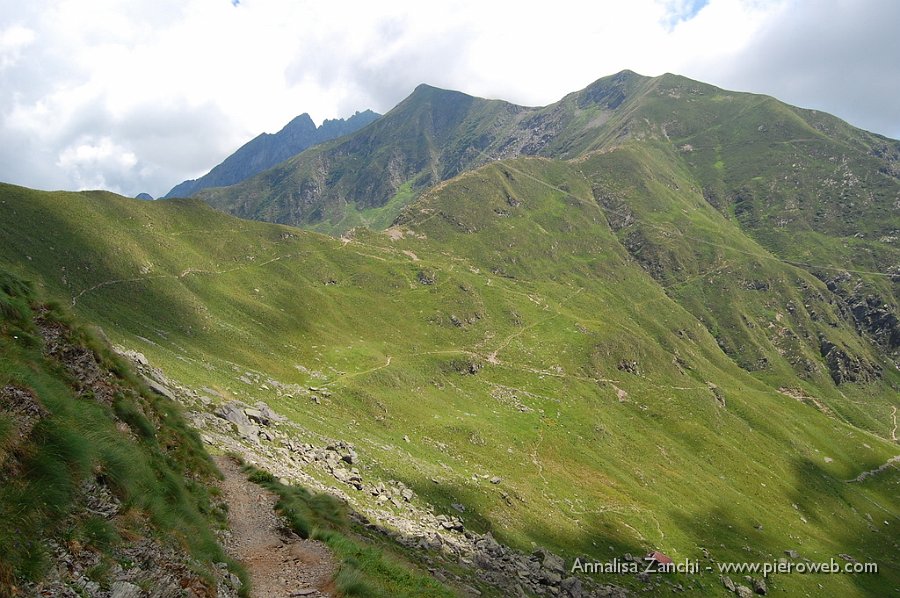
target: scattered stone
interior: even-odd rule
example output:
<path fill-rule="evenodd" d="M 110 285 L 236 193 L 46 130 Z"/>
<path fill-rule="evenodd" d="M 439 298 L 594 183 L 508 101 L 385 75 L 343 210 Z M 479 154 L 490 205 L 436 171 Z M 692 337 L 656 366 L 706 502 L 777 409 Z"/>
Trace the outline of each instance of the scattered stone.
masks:
<path fill-rule="evenodd" d="M 147 385 L 152 391 L 173 401 L 177 400 L 175 396 L 171 390 L 162 384 L 148 377 L 143 377 L 144 381 Z"/>
<path fill-rule="evenodd" d="M 756 594 L 761 595 L 767 595 L 768 589 L 764 579 L 762 578 L 758 578 L 753 580 L 753 589 Z"/>
<path fill-rule="evenodd" d="M 565 563 L 563 559 L 557 555 L 554 554 L 543 548 L 539 548 L 532 554 L 540 559 L 541 559 L 541 564 L 544 569 L 558 573 L 561 573 L 565 571 Z"/>
<path fill-rule="evenodd" d="M 247 426 L 252 425 L 244 410 L 245 406 L 241 403 L 236 401 L 232 401 L 222 405 L 215 411 L 215 415 L 234 424 Z"/>
<path fill-rule="evenodd" d="M 569 577 L 564 579 L 563 579 L 560 585 L 560 589 L 568 596 L 572 598 L 581 598 L 583 594 L 583 587 L 581 581 L 575 577 Z"/>
<path fill-rule="evenodd" d="M 288 421 L 287 418 L 281 415 L 275 411 L 264 402 L 261 401 L 254 404 L 254 407 L 261 413 L 263 417 L 267 419 L 271 422 L 275 422 L 282 423 Z"/>
<path fill-rule="evenodd" d="M 736 587 L 733 581 L 727 576 L 722 576 L 721 579 L 724 587 L 731 592 L 736 592 Z"/>
<path fill-rule="evenodd" d="M 245 415 L 252 421 L 261 425 L 268 426 L 272 423 L 270 419 L 263 414 L 260 410 L 252 408 L 245 408 L 244 411 Z"/>
<path fill-rule="evenodd" d="M 115 581 L 111 587 L 111 598 L 140 598 L 142 595 L 142 591 L 140 587 L 127 581 Z"/>
<path fill-rule="evenodd" d="M 740 598 L 753 598 L 753 591 L 749 587 L 742 585 L 737 585 L 735 589 L 735 594 Z"/>
<path fill-rule="evenodd" d="M 490 483 L 496 485 L 501 483 L 501 478 L 497 476 L 495 476 L 490 479 Z"/>
<path fill-rule="evenodd" d="M 634 375 L 639 375 L 640 371 L 638 362 L 634 360 L 621 360 L 617 366 L 617 369 L 628 373 Z"/>
<path fill-rule="evenodd" d="M 800 556 L 798 552 L 794 550 L 790 549 L 791 550 L 786 550 L 785 553 L 788 557 L 792 559 L 796 559 Z"/>
<path fill-rule="evenodd" d="M 342 455 L 341 459 L 345 462 L 352 465 L 358 461 L 358 457 L 356 452 L 352 449 L 349 449 L 346 453 Z"/>
<path fill-rule="evenodd" d="M 222 405 L 216 410 L 215 415 L 235 425 L 239 434 L 243 437 L 258 442 L 260 429 L 251 422 L 245 412 L 246 406 L 238 401 L 232 401 Z"/>

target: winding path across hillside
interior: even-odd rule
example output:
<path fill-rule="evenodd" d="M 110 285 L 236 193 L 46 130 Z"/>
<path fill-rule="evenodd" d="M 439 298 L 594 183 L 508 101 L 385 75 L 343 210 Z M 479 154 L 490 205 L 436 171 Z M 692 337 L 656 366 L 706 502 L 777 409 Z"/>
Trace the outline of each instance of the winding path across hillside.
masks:
<path fill-rule="evenodd" d="M 232 535 L 226 543 L 226 549 L 245 566 L 252 580 L 251 596 L 261 598 L 325 597 L 335 594 L 331 585 L 335 570 L 335 561 L 329 549 L 320 542 L 302 539 L 284 530 L 283 523 L 274 511 L 277 499 L 271 492 L 249 481 L 238 464 L 228 457 L 218 457 L 215 461 L 225 477 L 222 486 L 229 509 L 229 519 Z"/>

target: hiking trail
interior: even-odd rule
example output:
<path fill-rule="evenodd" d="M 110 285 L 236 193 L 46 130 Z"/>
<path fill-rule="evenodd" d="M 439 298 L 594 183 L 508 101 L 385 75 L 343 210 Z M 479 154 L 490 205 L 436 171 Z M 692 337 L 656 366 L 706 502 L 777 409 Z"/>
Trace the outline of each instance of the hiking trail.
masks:
<path fill-rule="evenodd" d="M 328 548 L 321 542 L 303 539 L 287 530 L 284 523 L 275 511 L 276 497 L 273 493 L 250 481 L 235 461 L 228 457 L 221 456 L 214 459 L 224 476 L 221 486 L 229 508 L 228 518 L 232 534 L 224 544 L 227 551 L 244 565 L 251 578 L 251 596 L 259 598 L 329 597 L 335 594 L 332 582 L 336 571 L 335 559 Z"/>

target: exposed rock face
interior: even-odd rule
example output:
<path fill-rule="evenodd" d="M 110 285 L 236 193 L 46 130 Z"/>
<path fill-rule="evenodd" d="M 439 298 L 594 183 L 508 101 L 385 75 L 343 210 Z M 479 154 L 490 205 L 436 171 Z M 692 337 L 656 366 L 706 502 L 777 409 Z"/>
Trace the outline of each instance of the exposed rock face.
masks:
<path fill-rule="evenodd" d="M 114 563 L 107 573 L 111 581 L 108 591 L 91 578 L 91 571 L 101 566 L 102 556 L 99 552 L 82 548 L 75 542 L 47 541 L 53 560 L 57 564 L 42 582 L 29 584 L 23 588 L 25 596 L 52 596 L 62 598 L 106 597 L 129 598 L 148 596 L 155 598 L 179 598 L 186 595 L 202 596 L 208 594 L 207 582 L 194 571 L 195 564 L 188 556 L 155 540 L 149 531 L 145 530 L 144 536 L 136 540 L 127 540 L 113 547 Z M 98 482 L 89 482 L 80 490 L 89 504 L 92 514 L 110 520 L 120 513 L 121 506 L 106 486 Z M 220 598 L 236 598 L 241 585 L 237 577 L 228 572 L 226 563 L 219 563 L 216 572 L 216 592 Z M 141 587 L 153 588 L 148 594 Z"/>
<path fill-rule="evenodd" d="M 856 324 L 858 329 L 866 334 L 877 344 L 896 357 L 900 347 L 900 321 L 896 312 L 892 310 L 889 304 L 874 294 L 865 291 L 861 281 L 855 281 L 848 271 L 839 274 L 822 278 L 829 290 L 836 295 L 843 301 L 845 309 L 849 312 Z"/>
<path fill-rule="evenodd" d="M 821 343 L 821 352 L 832 378 L 836 384 L 848 382 L 863 382 L 875 379 L 880 376 L 880 370 L 877 365 L 873 365 L 863 359 L 851 355 L 825 338 Z"/>
<path fill-rule="evenodd" d="M 68 330 L 64 326 L 57 322 L 38 317 L 36 321 L 43 341 L 43 353 L 61 364 L 71 379 L 76 390 L 83 396 L 88 396 L 105 405 L 111 405 L 117 388 L 112 384 L 114 377 L 111 372 L 102 368 L 95 354 L 86 347 L 70 342 Z"/>
<path fill-rule="evenodd" d="M 603 208 L 608 222 L 611 229 L 616 232 L 633 224 L 637 220 L 627 203 L 620 199 L 601 192 L 595 191 L 595 199 Z"/>

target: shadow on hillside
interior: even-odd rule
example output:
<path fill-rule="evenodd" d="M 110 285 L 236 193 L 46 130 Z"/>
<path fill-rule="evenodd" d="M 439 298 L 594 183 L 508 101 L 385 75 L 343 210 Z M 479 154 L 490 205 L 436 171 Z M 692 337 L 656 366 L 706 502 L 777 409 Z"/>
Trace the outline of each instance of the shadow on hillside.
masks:
<path fill-rule="evenodd" d="M 879 572 L 875 574 L 836 573 L 857 588 L 863 596 L 884 596 L 900 586 L 900 571 L 892 559 L 896 551 L 896 534 L 891 530 L 898 522 L 897 514 L 883 512 L 883 505 L 896 506 L 895 496 L 884 495 L 882 500 L 875 501 L 857 486 L 836 479 L 811 460 L 801 458 L 794 461 L 793 488 L 783 503 L 771 505 L 768 509 L 751 508 L 738 504 L 723 503 L 712 509 L 686 517 L 673 516 L 673 520 L 682 520 L 681 528 L 691 533 L 701 554 L 705 547 L 716 563 L 773 563 L 782 557 L 795 564 L 810 561 L 815 563 L 835 561 L 841 566 L 849 562 L 841 555 L 847 555 L 860 563 L 877 562 Z M 801 582 L 805 586 L 829 592 L 829 579 L 835 579 L 835 575 L 817 574 Z M 775 573 L 768 581 L 770 588 L 775 587 L 789 575 L 804 577 L 799 573 Z M 736 582 L 741 582 L 745 573 L 729 575 Z M 882 519 L 889 519 L 889 526 L 880 524 Z M 831 592 L 838 592 L 841 586 L 832 586 Z M 800 556 L 792 556 L 786 551 L 795 551 Z M 874 518 L 874 525 L 866 512 Z"/>
<path fill-rule="evenodd" d="M 445 482 L 438 484 L 428 481 L 405 480 L 405 484 L 416 492 L 419 497 L 436 507 L 435 514 L 459 518 L 465 526 L 465 535 L 473 535 L 473 541 L 477 543 L 481 534 L 489 534 L 499 542 L 514 549 L 527 559 L 536 551 L 543 548 L 562 557 L 565 563 L 564 577 L 572 576 L 573 566 L 577 569 L 576 558 L 582 563 L 601 563 L 624 562 L 627 554 L 639 559 L 653 548 L 621 533 L 612 521 L 620 516 L 614 515 L 605 520 L 601 517 L 585 516 L 581 533 L 574 537 L 562 535 L 558 529 L 554 529 L 551 516 L 545 522 L 531 521 L 523 535 L 531 541 L 526 545 L 522 538 L 507 530 L 473 506 L 484 501 L 484 497 L 473 488 Z M 585 573 L 581 578 L 597 584 L 613 584 L 619 586 L 632 586 L 637 583 L 633 572 L 624 571 L 619 573 Z M 492 492 L 496 492 L 501 501 L 518 501 L 513 492 L 507 493 L 501 485 L 490 485 Z M 400 542 L 415 547 L 419 540 L 407 535 Z M 466 505 L 463 512 L 454 509 L 451 504 Z M 485 564 L 476 561 L 476 567 L 485 568 Z M 386 530 L 380 532 L 389 535 Z"/>
<path fill-rule="evenodd" d="M 136 254 L 153 255 L 141 246 L 142 239 L 117 230 L 104 230 L 103 223 L 85 220 L 90 214 L 88 201 L 128 201 L 100 192 L 85 200 L 85 217 L 80 219 L 72 215 L 73 209 L 56 210 L 37 201 L 28 209 L 15 208 L 11 212 L 22 219 L 5 239 L 11 249 L 6 258 L 20 257 L 12 265 L 22 276 L 41 282 L 50 295 L 94 324 L 113 327 L 146 337 L 159 337 L 169 332 L 188 334 L 202 326 L 196 310 L 179 290 L 184 285 L 177 273 L 163 270 L 155 273 L 142 272 Z M 53 198 L 47 202 L 81 202 L 81 195 L 67 195 Z M 13 204 L 20 199 L 10 197 Z"/>

